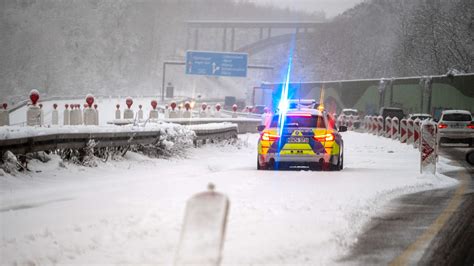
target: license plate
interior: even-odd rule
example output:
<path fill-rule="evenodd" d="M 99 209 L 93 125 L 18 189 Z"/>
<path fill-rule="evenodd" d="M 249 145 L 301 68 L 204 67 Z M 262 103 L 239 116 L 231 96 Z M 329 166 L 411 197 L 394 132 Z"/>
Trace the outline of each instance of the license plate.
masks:
<path fill-rule="evenodd" d="M 463 125 L 461 124 L 453 124 L 452 123 L 451 128 L 463 128 Z"/>
<path fill-rule="evenodd" d="M 288 139 L 288 143 L 307 143 L 309 142 L 309 138 L 295 137 L 289 137 Z"/>

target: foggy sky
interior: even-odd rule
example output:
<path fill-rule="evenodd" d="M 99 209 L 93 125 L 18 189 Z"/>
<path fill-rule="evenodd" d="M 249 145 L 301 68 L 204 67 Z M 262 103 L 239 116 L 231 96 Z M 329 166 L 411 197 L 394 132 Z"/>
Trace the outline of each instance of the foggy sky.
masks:
<path fill-rule="evenodd" d="M 299 10 L 311 12 L 318 11 L 324 11 L 327 18 L 331 18 L 354 6 L 358 3 L 365 1 L 363 0 L 248 0 L 257 4 L 266 5 L 273 5 L 278 6 L 284 8 L 288 7 L 293 10 Z"/>

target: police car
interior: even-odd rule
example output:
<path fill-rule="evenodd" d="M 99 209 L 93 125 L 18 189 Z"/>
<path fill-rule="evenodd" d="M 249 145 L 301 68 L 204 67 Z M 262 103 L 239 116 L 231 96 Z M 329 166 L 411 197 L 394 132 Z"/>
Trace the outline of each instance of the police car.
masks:
<path fill-rule="evenodd" d="M 258 144 L 257 169 L 261 170 L 270 169 L 277 169 L 283 167 L 308 167 L 312 170 L 334 170 L 338 171 L 343 169 L 344 154 L 343 149 L 343 140 L 339 132 L 343 132 L 347 130 L 346 126 L 341 126 L 338 131 L 335 124 L 335 118 L 323 110 L 313 109 L 293 109 L 287 111 L 285 115 L 281 115 L 277 114 L 272 117 L 270 124 L 265 127 L 265 125 L 259 126 L 260 136 Z"/>

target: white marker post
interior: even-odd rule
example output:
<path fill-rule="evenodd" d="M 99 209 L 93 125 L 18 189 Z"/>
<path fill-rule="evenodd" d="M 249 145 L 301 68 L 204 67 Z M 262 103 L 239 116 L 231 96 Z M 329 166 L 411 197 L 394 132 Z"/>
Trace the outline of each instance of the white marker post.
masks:
<path fill-rule="evenodd" d="M 117 120 L 121 119 L 121 115 L 120 106 L 119 104 L 116 104 L 115 119 Z"/>
<path fill-rule="evenodd" d="M 95 100 L 93 95 L 89 94 L 86 97 L 86 103 L 87 103 L 84 107 L 83 115 L 84 117 L 84 125 L 96 125 L 96 113 L 94 109 L 92 108 Z"/>
<path fill-rule="evenodd" d="M 183 118 L 188 118 L 189 120 L 192 116 L 192 114 L 190 110 L 191 108 L 191 106 L 189 102 L 185 102 L 184 108 L 185 106 L 185 111 L 183 113 Z"/>
<path fill-rule="evenodd" d="M 0 109 L 0 126 L 9 126 L 9 113 L 7 109 L 8 105 L 7 103 L 3 103 L 2 106 L 3 109 Z"/>
<path fill-rule="evenodd" d="M 27 125 L 30 126 L 41 126 L 41 117 L 42 119 L 41 111 L 40 107 L 36 106 L 37 101 L 38 102 L 40 95 L 39 97 L 39 92 L 36 90 L 32 90 L 29 96 L 31 101 L 31 105 L 28 107 L 27 114 Z"/>
<path fill-rule="evenodd" d="M 59 113 L 57 109 L 58 105 L 55 103 L 54 105 L 53 103 L 52 119 L 52 120 L 51 124 L 54 125 L 58 125 L 59 123 Z"/>
<path fill-rule="evenodd" d="M 178 114 L 176 110 L 175 110 L 177 106 L 176 102 L 172 101 L 174 102 L 171 102 L 170 107 L 171 105 L 171 111 L 169 111 L 168 118 L 172 119 L 177 118 L 178 118 Z"/>
<path fill-rule="evenodd" d="M 134 117 L 134 113 L 132 109 L 131 111 L 131 107 L 133 104 L 133 99 L 131 97 L 127 97 L 126 100 L 126 104 L 128 108 L 124 110 L 124 119 L 133 119 Z"/>
<path fill-rule="evenodd" d="M 69 108 L 69 104 L 65 104 L 65 110 L 63 112 L 63 125 L 69 125 L 70 123 L 70 112 L 68 108 Z"/>
<path fill-rule="evenodd" d="M 394 141 L 395 140 L 399 138 L 399 119 L 397 117 L 393 117 L 391 122 L 391 133 L 390 131 L 391 137 Z"/>
<path fill-rule="evenodd" d="M 420 173 L 427 172 L 434 174 L 436 173 L 436 161 L 437 157 L 436 150 L 436 123 L 428 120 L 425 120 L 421 125 L 420 150 Z"/>
<path fill-rule="evenodd" d="M 221 255 L 224 242 L 229 206 L 229 200 L 225 195 L 214 191 L 214 185 L 210 184 L 208 192 L 199 193 L 188 200 L 177 254 L 174 265 L 176 266 L 185 265 L 220 265 L 221 259 Z"/>
<path fill-rule="evenodd" d="M 139 120 L 143 120 L 143 114 L 142 105 L 141 104 L 139 105 L 138 118 Z"/>
<path fill-rule="evenodd" d="M 151 103 L 152 109 L 149 114 L 149 119 L 158 119 L 158 111 L 156 110 L 157 106 L 157 102 L 156 100 L 152 100 Z"/>

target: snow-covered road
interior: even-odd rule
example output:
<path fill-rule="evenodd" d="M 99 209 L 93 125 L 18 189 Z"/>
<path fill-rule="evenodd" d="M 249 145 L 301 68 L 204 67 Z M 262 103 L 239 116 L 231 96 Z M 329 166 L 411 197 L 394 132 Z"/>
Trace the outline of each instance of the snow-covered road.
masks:
<path fill-rule="evenodd" d="M 218 190 L 228 195 L 231 202 L 228 226 L 222 264 L 254 265 L 295 264 L 334 264 L 357 239 L 363 224 L 381 211 L 384 204 L 389 200 L 406 193 L 455 185 L 457 181 L 441 175 L 419 175 L 418 154 L 413 148 L 388 139 L 347 131 L 343 135 L 345 142 L 345 169 L 339 172 L 283 171 L 256 171 L 256 150 L 257 134 L 241 135 L 239 144 L 234 146 L 215 144 L 189 150 L 187 158 L 153 159 L 129 152 L 124 160 L 108 162 L 96 168 L 88 168 L 67 164 L 61 167 L 58 157 L 47 163 L 32 162 L 29 167 L 36 172 L 0 177 L 1 199 L 0 211 L 2 264 L 48 265 L 52 264 L 171 265 L 176 251 L 186 200 L 194 194 L 205 189 L 209 181 L 215 183 Z"/>

